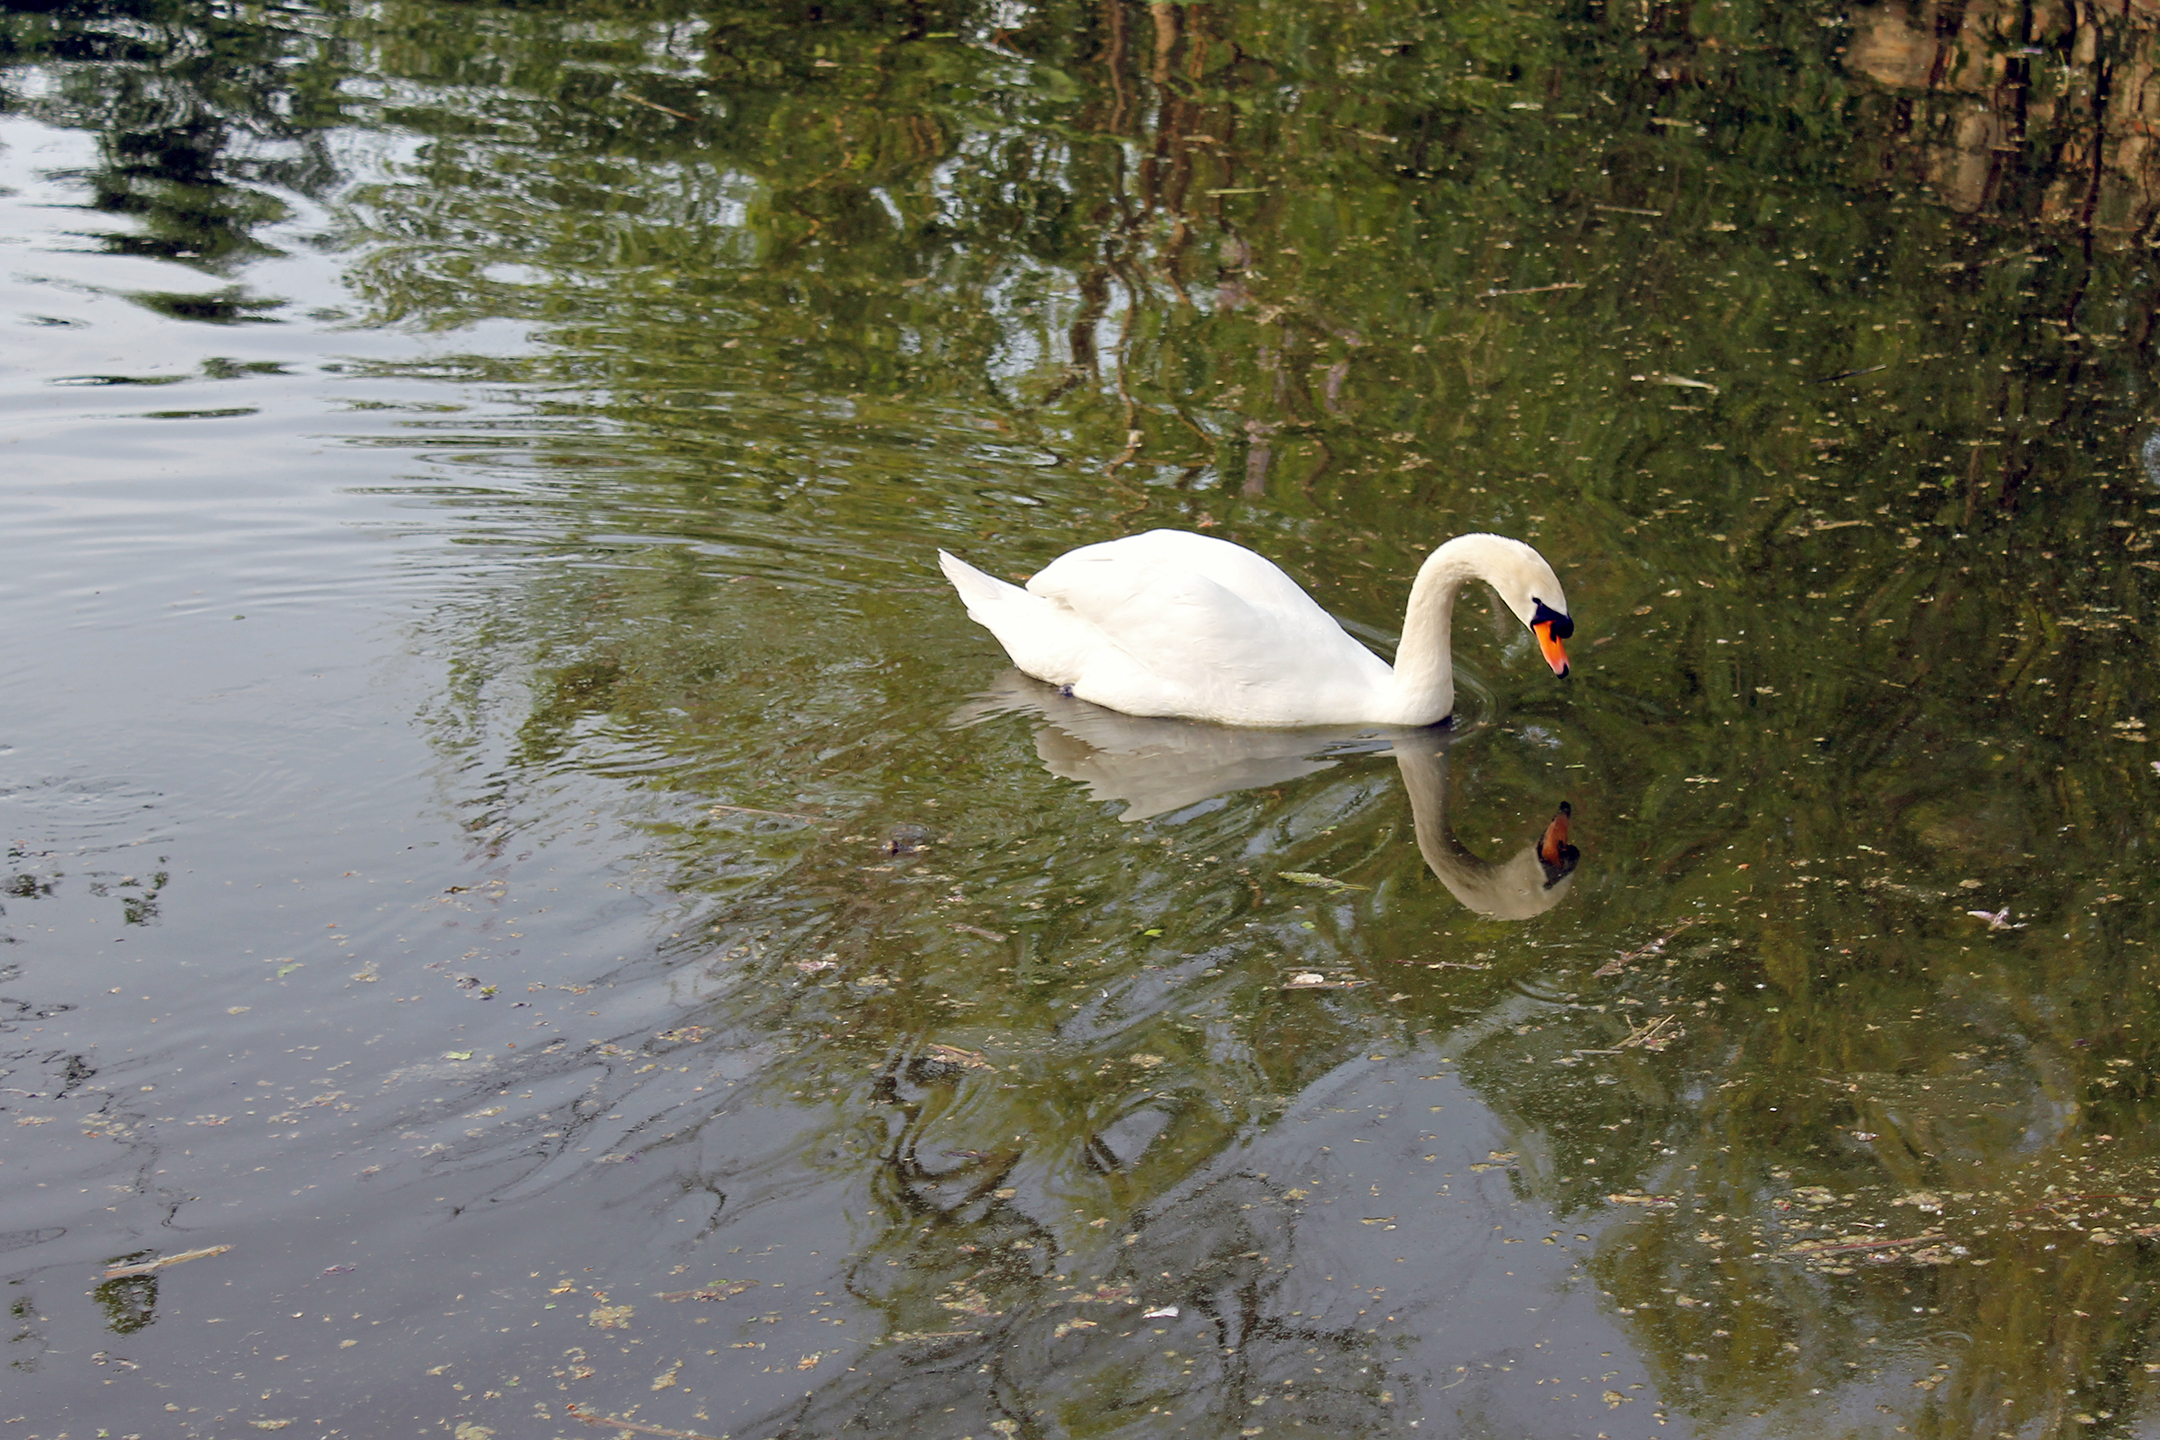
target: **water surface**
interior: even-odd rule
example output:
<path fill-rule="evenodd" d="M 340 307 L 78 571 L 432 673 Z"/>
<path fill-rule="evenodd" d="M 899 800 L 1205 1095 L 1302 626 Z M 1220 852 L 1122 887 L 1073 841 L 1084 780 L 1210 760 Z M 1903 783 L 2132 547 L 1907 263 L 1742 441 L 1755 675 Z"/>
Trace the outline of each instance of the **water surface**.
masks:
<path fill-rule="evenodd" d="M 9 1312 L 0 1415 L 24 1435 L 577 1435 L 610 1418 L 681 1436 L 2149 1434 L 2160 1156 L 2151 1134 L 2154 543 L 2152 30 L 2082 8 L 1182 6 L 78 6 L 0 16 L 0 496 L 0 827 L 6 842 L 0 1246 Z M 1532 540 L 1563 575 L 1578 623 L 1568 684 L 1485 596 L 1457 615 L 1461 713 L 1443 731 L 1249 735 L 1112 716 L 1018 678 L 937 577 L 936 548 L 1017 576 L 1075 544 L 1166 524 L 1256 547 L 1385 653 L 1418 559 L 1448 533 L 1487 528 Z M 1581 860 L 1556 877 L 1527 852 L 1565 800 Z"/>

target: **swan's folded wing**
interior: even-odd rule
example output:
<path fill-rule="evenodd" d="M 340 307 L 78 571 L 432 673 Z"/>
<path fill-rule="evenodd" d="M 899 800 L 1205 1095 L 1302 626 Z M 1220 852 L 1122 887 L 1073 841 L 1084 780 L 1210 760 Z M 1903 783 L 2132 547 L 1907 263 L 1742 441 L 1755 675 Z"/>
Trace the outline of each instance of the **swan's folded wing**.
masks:
<path fill-rule="evenodd" d="M 1203 683 L 1232 687 L 1280 681 L 1286 665 L 1285 637 L 1278 615 L 1250 604 L 1220 584 L 1190 570 L 1165 568 L 1102 546 L 1102 553 L 1071 552 L 1030 580 L 1028 590 L 1068 609 L 1137 666 L 1183 687 Z"/>
<path fill-rule="evenodd" d="M 1029 589 L 1041 595 L 1073 583 L 1089 584 L 1063 572 L 1108 563 L 1128 564 L 1146 574 L 1189 573 L 1211 581 L 1258 610 L 1271 612 L 1285 629 L 1311 633 L 1316 640 L 1333 636 L 1341 627 L 1288 575 L 1268 560 L 1243 546 L 1190 532 L 1160 529 L 1076 549 L 1054 561 L 1029 582 Z"/>

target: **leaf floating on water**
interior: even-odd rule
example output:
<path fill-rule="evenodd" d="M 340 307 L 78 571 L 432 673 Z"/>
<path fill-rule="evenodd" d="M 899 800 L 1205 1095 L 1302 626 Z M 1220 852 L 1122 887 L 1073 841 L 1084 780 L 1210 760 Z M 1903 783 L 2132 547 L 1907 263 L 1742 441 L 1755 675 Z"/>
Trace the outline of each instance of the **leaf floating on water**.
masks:
<path fill-rule="evenodd" d="M 703 1025 L 691 1024 L 657 1032 L 655 1039 L 663 1041 L 681 1043 L 698 1043 L 707 1038 L 713 1032 Z"/>
<path fill-rule="evenodd" d="M 228 1252 L 232 1247 L 228 1245 L 216 1245 L 157 1258 L 149 1261 L 111 1267 L 103 1272 L 102 1278 L 106 1280 L 151 1274 L 166 1268 L 198 1259 L 211 1257 Z"/>
<path fill-rule="evenodd" d="M 1370 890 L 1369 886 L 1356 884 L 1309 872 L 1286 872 L 1279 872 L 1279 878 L 1310 887 L 1323 889 L 1333 892 Z"/>
<path fill-rule="evenodd" d="M 473 1051 L 453 1051 L 444 1053 L 443 1059 L 454 1061 L 470 1061 L 473 1057 Z"/>

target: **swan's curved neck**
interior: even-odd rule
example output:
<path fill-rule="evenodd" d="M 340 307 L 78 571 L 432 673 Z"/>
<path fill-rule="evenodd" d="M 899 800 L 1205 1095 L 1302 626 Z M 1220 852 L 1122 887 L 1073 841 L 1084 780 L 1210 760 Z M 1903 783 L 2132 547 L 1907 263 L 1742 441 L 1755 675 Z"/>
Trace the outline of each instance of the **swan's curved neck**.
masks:
<path fill-rule="evenodd" d="M 1457 537 L 1440 546 L 1420 566 L 1408 600 L 1401 639 L 1394 666 L 1393 723 L 1416 726 L 1435 723 L 1452 713 L 1454 694 L 1451 633 L 1453 608 L 1460 588 L 1469 580 L 1486 577 L 1488 553 L 1495 550 L 1492 537 L 1474 534 Z"/>

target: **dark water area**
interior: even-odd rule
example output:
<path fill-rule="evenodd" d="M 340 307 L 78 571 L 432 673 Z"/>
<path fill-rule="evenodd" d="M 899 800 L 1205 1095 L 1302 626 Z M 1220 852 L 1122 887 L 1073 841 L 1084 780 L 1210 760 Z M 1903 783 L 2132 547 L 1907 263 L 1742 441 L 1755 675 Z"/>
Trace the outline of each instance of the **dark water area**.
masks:
<path fill-rule="evenodd" d="M 553 1437 L 2038 1436 L 2160 1434 L 2160 1150 L 2152 847 L 2160 755 L 2150 620 L 2160 595 L 2160 167 L 2154 18 L 2090 5 L 1102 4 L 10 4 L 0 19 L 0 1232 L 0 1435 Z M 1456 613 L 1457 715 L 1433 731 L 1251 732 L 1114 715 L 1017 675 L 937 573 L 938 548 L 1019 577 L 1075 545 L 1163 526 L 1201 530 L 1265 553 L 1385 655 L 1421 557 L 1472 529 L 1531 540 L 1564 578 L 1576 626 L 1566 683 L 1483 590 Z M 1557 875 L 1534 849 L 1562 801 L 1580 859 Z"/>

